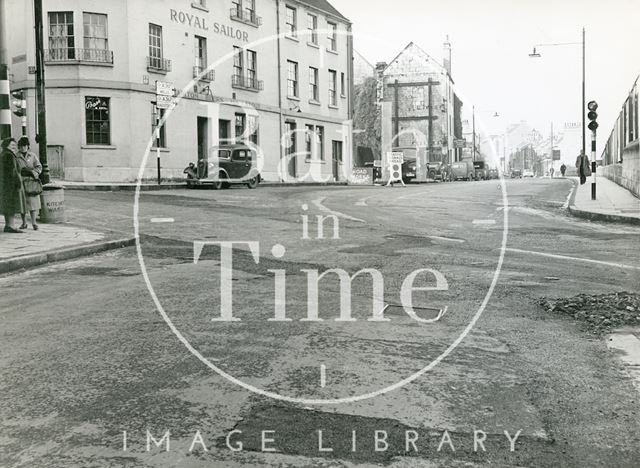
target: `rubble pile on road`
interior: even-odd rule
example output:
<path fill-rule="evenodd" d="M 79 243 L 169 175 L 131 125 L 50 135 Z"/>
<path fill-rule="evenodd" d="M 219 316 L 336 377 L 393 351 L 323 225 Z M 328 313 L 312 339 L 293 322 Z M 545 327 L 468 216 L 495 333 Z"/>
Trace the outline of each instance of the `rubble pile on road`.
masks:
<path fill-rule="evenodd" d="M 556 299 L 546 298 L 540 299 L 539 304 L 548 312 L 569 315 L 575 319 L 586 324 L 589 332 L 596 334 L 605 333 L 617 327 L 628 325 L 635 325 L 640 326 L 640 294 L 622 292 L 596 295 L 581 294 L 573 297 Z"/>

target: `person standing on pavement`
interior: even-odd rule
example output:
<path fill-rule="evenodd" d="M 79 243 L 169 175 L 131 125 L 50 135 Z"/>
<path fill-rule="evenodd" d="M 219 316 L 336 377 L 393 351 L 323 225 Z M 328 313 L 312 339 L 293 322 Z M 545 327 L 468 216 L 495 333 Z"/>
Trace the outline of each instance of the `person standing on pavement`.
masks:
<path fill-rule="evenodd" d="M 581 152 L 576 161 L 576 166 L 580 180 L 580 184 L 583 185 L 586 183 L 587 177 L 591 176 L 591 171 L 589 159 L 582 149 Z"/>
<path fill-rule="evenodd" d="M 566 170 L 567 168 L 565 164 L 562 164 L 560 168 L 561 173 L 562 177 L 565 177 Z"/>
<path fill-rule="evenodd" d="M 4 233 L 22 233 L 22 231 L 15 229 L 13 225 L 15 214 L 24 212 L 25 208 L 26 202 L 21 179 L 16 160 L 16 154 L 18 150 L 15 139 L 11 138 L 6 138 L 0 145 L 0 211 L 4 217 L 5 221 Z"/>
<path fill-rule="evenodd" d="M 38 230 L 38 226 L 36 223 L 36 215 L 41 208 L 40 195 L 42 188 L 39 178 L 42 171 L 42 166 L 38 158 L 34 153 L 29 151 L 30 147 L 30 143 L 28 137 L 24 136 L 17 141 L 18 151 L 16 158 L 17 164 L 21 175 L 26 198 L 26 209 L 21 213 L 22 221 L 21 229 L 27 229 L 26 215 L 26 211 L 29 211 L 32 226 L 34 230 Z"/>

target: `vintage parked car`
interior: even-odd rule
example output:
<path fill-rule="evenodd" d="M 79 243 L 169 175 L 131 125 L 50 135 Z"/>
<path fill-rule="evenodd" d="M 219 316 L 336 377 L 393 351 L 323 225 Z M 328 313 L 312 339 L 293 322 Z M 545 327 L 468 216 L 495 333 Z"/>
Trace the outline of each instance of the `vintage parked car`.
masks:
<path fill-rule="evenodd" d="M 197 172 L 197 180 L 192 181 L 192 185 L 210 185 L 215 189 L 227 188 L 233 184 L 239 184 L 246 185 L 249 189 L 254 189 L 258 186 L 262 179 L 257 167 L 257 156 L 255 151 L 246 145 L 240 144 L 226 145 L 212 148 L 209 153 L 208 157 L 198 161 Z"/>
<path fill-rule="evenodd" d="M 405 184 L 410 182 L 416 179 L 416 159 L 408 158 L 403 161 L 402 167 L 402 179 Z"/>
<path fill-rule="evenodd" d="M 468 160 L 462 160 L 464 161 L 455 162 L 451 164 L 450 180 L 475 180 L 475 172 L 473 162 Z"/>
<path fill-rule="evenodd" d="M 445 181 L 448 175 L 448 165 L 441 162 L 430 162 L 427 166 L 427 172 L 428 178 L 432 180 L 436 180 Z"/>
<path fill-rule="evenodd" d="M 522 174 L 523 177 L 525 178 L 529 177 L 534 178 L 535 175 L 533 171 L 529 169 L 525 169 Z"/>
<path fill-rule="evenodd" d="M 490 169 L 489 172 L 489 179 L 499 179 L 500 177 L 500 175 L 498 169 Z"/>
<path fill-rule="evenodd" d="M 522 178 L 522 171 L 518 169 L 515 169 L 511 171 L 511 178 Z"/>
<path fill-rule="evenodd" d="M 475 176 L 476 181 L 477 180 L 485 180 L 489 178 L 489 171 L 488 167 L 484 161 L 474 161 L 473 164 Z"/>

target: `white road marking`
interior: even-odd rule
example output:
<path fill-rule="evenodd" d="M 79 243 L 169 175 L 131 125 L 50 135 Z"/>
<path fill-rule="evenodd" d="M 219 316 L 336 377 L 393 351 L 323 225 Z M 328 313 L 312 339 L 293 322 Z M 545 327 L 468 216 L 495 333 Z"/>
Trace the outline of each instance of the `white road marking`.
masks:
<path fill-rule="evenodd" d="M 640 270 L 639 266 L 628 265 L 619 263 L 596 260 L 584 258 L 561 255 L 540 252 L 521 250 L 522 249 L 507 248 L 506 251 L 510 252 L 527 254 L 549 258 L 578 261 L 579 262 L 591 263 L 614 267 L 618 268 L 636 270 Z"/>
<path fill-rule="evenodd" d="M 326 198 L 323 197 L 313 201 L 312 203 L 319 209 L 324 212 L 327 212 L 338 217 L 346 219 L 357 222 L 366 223 L 366 221 L 337 211 L 332 210 L 322 204 Z"/>
<path fill-rule="evenodd" d="M 462 239 L 456 239 L 443 237 L 437 236 L 426 236 L 426 237 L 431 239 L 445 241 L 457 243 L 465 243 L 466 241 Z"/>
<path fill-rule="evenodd" d="M 484 219 L 486 220 L 474 220 L 472 223 L 475 225 L 492 225 L 496 224 L 496 220 Z"/>
<path fill-rule="evenodd" d="M 326 385 L 326 367 L 324 364 L 320 366 L 320 385 L 323 389 Z"/>
<path fill-rule="evenodd" d="M 155 224 L 170 223 L 174 223 L 176 219 L 172 218 L 151 218 L 150 222 Z"/>

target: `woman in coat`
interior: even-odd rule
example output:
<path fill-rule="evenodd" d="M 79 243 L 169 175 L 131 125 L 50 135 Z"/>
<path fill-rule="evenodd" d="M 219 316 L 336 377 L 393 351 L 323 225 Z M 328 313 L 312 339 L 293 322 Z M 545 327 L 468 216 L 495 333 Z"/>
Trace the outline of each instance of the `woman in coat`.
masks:
<path fill-rule="evenodd" d="M 38 181 L 42 170 L 42 166 L 39 160 L 35 154 L 29 151 L 30 146 L 29 139 L 23 135 L 18 141 L 18 153 L 16 157 L 18 168 L 22 177 L 23 187 L 25 186 L 25 181 L 30 180 L 34 180 Z M 26 209 L 21 213 L 22 221 L 21 229 L 27 229 L 26 214 L 27 209 L 30 213 L 31 223 L 34 230 L 38 230 L 38 226 L 36 223 L 36 215 L 39 211 L 41 207 L 40 199 L 40 195 L 30 195 L 25 192 L 26 200 Z"/>
<path fill-rule="evenodd" d="M 11 138 L 4 139 L 0 146 L 0 212 L 4 216 L 5 222 L 4 232 L 9 233 L 22 233 L 13 227 L 13 222 L 15 214 L 24 212 L 25 208 L 26 202 L 23 190 L 22 182 L 16 161 L 17 145 L 15 139 Z"/>

